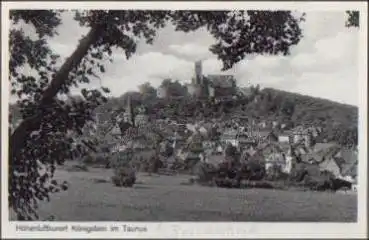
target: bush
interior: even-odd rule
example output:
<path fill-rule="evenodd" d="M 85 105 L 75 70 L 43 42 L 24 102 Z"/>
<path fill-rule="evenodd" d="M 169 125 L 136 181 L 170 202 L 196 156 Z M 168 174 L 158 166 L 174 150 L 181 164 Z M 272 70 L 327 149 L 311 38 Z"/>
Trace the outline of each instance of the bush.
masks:
<path fill-rule="evenodd" d="M 225 178 L 221 178 L 217 177 L 214 179 L 215 185 L 219 187 L 232 188 L 240 188 L 240 181 L 239 181 L 236 179 L 231 179 L 227 177 Z"/>
<path fill-rule="evenodd" d="M 83 161 L 84 164 L 90 164 L 94 162 L 94 158 L 90 155 L 88 155 L 84 157 L 82 161 Z"/>
<path fill-rule="evenodd" d="M 90 154 L 84 157 L 83 159 L 83 163 L 87 165 L 102 165 L 106 167 L 106 168 L 110 168 L 110 155 L 106 155 L 99 153 L 97 154 Z"/>
<path fill-rule="evenodd" d="M 274 167 L 269 168 L 266 174 L 266 179 L 272 181 L 288 180 L 289 176 L 289 175 L 281 171 L 281 168 L 277 166 L 272 166 Z"/>
<path fill-rule="evenodd" d="M 255 181 L 262 180 L 265 176 L 265 168 L 260 162 L 252 160 L 250 160 L 245 163 L 241 164 L 239 171 L 240 177 L 243 179 L 247 180 L 251 180 Z"/>
<path fill-rule="evenodd" d="M 114 175 L 112 178 L 112 182 L 113 182 L 115 186 L 122 187 L 131 187 L 135 184 L 136 180 L 136 174 L 133 168 L 127 167 L 120 167 L 119 169 L 115 169 L 114 174 Z"/>
<path fill-rule="evenodd" d="M 216 168 L 213 165 L 201 162 L 199 162 L 195 165 L 194 169 L 194 173 L 196 177 L 197 182 L 200 183 L 208 183 L 212 182 L 216 172 Z"/>
<path fill-rule="evenodd" d="M 124 152 L 115 153 L 113 157 L 112 156 L 111 166 L 113 167 L 114 175 L 112 179 L 113 184 L 120 187 L 131 187 L 135 184 L 136 180 L 136 172 L 134 168 L 131 163 L 131 161 L 133 156 L 132 152 L 128 151 Z"/>
<path fill-rule="evenodd" d="M 85 165 L 83 165 L 77 164 L 72 166 L 66 169 L 69 171 L 74 172 L 86 172 L 88 171 L 88 167 Z"/>

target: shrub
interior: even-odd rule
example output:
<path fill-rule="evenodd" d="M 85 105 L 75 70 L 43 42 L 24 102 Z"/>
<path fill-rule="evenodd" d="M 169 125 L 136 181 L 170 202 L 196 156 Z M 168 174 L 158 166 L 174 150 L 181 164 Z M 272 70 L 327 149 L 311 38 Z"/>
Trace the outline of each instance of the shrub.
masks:
<path fill-rule="evenodd" d="M 95 163 L 98 164 L 104 164 L 105 166 L 106 162 L 109 162 L 108 159 L 101 154 L 97 154 L 99 155 L 96 155 L 95 159 Z"/>
<path fill-rule="evenodd" d="M 265 169 L 263 165 L 259 162 L 254 160 L 250 160 L 246 162 L 241 164 L 239 171 L 240 177 L 243 179 L 248 180 L 252 180 L 256 181 L 261 180 L 265 177 Z"/>
<path fill-rule="evenodd" d="M 194 169 L 194 173 L 196 177 L 197 182 L 200 183 L 208 183 L 212 182 L 216 172 L 216 168 L 213 165 L 202 162 L 198 162 L 195 166 Z"/>
<path fill-rule="evenodd" d="M 94 158 L 90 155 L 85 155 L 87 156 L 83 157 L 83 160 L 82 160 L 84 164 L 90 164 L 94 162 Z"/>
<path fill-rule="evenodd" d="M 84 165 L 77 164 L 72 166 L 66 169 L 69 171 L 74 172 L 87 172 L 88 170 L 87 166 L 83 164 Z"/>
<path fill-rule="evenodd" d="M 266 179 L 271 181 L 275 181 L 286 180 L 289 178 L 289 175 L 281 171 L 281 168 L 278 166 L 274 166 L 270 168 L 269 168 L 266 174 Z"/>
<path fill-rule="evenodd" d="M 136 172 L 134 168 L 131 163 L 131 162 L 133 156 L 132 152 L 128 151 L 124 152 L 120 152 L 115 154 L 111 162 L 112 168 L 113 166 L 114 175 L 112 179 L 113 184 L 120 187 L 131 187 L 135 184 L 136 180 Z"/>
<path fill-rule="evenodd" d="M 115 186 L 122 187 L 131 187 L 135 184 L 136 180 L 136 175 L 134 170 L 132 169 L 134 168 L 124 167 L 120 167 L 120 168 L 115 170 L 114 175 L 112 178 L 112 182 L 113 182 Z"/>

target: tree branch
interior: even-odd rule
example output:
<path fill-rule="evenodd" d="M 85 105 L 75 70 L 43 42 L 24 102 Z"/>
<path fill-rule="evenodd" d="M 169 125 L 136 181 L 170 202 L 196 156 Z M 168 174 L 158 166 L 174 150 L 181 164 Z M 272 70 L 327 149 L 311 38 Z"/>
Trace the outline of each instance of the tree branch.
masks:
<path fill-rule="evenodd" d="M 52 101 L 65 83 L 71 70 L 79 64 L 83 58 L 87 53 L 91 45 L 97 41 L 101 27 L 97 26 L 92 27 L 88 34 L 81 40 L 77 48 L 72 54 L 64 63 L 54 77 L 50 84 L 46 89 L 43 94 L 38 109 L 43 109 L 46 105 Z M 20 151 L 25 145 L 30 133 L 35 130 L 39 129 L 42 119 L 42 113 L 36 113 L 35 115 L 28 118 L 24 119 L 21 123 L 15 130 L 11 136 L 9 141 L 10 145 L 10 154 L 9 159 L 13 159 Z"/>

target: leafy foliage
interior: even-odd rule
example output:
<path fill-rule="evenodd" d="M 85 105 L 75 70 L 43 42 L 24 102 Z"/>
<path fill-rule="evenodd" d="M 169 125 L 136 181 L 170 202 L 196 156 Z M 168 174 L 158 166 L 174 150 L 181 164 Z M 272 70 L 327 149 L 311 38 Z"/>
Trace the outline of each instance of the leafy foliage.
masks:
<path fill-rule="evenodd" d="M 348 16 L 348 18 L 346 24 L 347 27 L 359 27 L 359 22 L 360 24 L 359 17 L 359 11 L 346 11 L 346 12 Z"/>
<path fill-rule="evenodd" d="M 174 24 L 177 30 L 191 31 L 196 30 L 204 25 L 217 41 L 210 47 L 210 51 L 216 55 L 223 63 L 223 70 L 231 68 L 236 63 L 244 59 L 247 54 L 281 54 L 288 55 L 290 46 L 298 44 L 302 36 L 301 30 L 298 23 L 304 19 L 304 14 L 299 18 L 294 17 L 290 11 L 242 11 L 176 11 L 174 14 Z"/>
<path fill-rule="evenodd" d="M 178 81 L 173 81 L 170 79 L 164 79 L 161 84 L 161 87 L 165 88 L 167 92 L 167 95 L 171 97 L 182 97 L 187 95 L 187 88 Z"/>
<path fill-rule="evenodd" d="M 133 153 L 129 150 L 127 150 L 129 151 L 116 153 L 114 159 L 113 159 L 111 164 L 113 169 L 114 169 L 114 175 L 112 178 L 113 183 L 117 186 L 122 187 L 132 187 L 136 180 L 136 176 L 135 171 L 132 165 Z"/>
<path fill-rule="evenodd" d="M 178 31 L 193 31 L 205 26 L 218 42 L 209 49 L 223 61 L 224 69 L 230 68 L 250 53 L 288 54 L 290 46 L 298 43 L 302 35 L 298 23 L 302 20 L 294 17 L 289 11 L 173 11 L 98 10 L 75 11 L 75 19 L 83 26 L 89 27 L 90 31 L 83 37 L 70 57 L 59 67 L 59 57 L 51 51 L 47 44 L 47 39 L 54 36 L 61 21 L 60 11 L 40 10 L 11 10 L 10 17 L 13 23 L 23 21 L 35 27 L 38 39 L 33 40 L 21 30 L 12 29 L 9 34 L 10 57 L 9 64 L 10 74 L 9 78 L 12 88 L 11 93 L 19 98 L 17 104 L 20 109 L 22 121 L 11 133 L 10 140 L 9 173 L 9 204 L 18 215 L 19 220 L 28 220 L 38 217 L 35 209 L 37 200 L 47 199 L 53 190 L 47 185 L 52 179 L 56 164 L 62 164 L 65 159 L 78 157 L 90 150 L 94 142 L 89 139 L 76 142 L 77 137 L 82 135 L 82 129 L 85 124 L 93 121 L 92 114 L 96 107 L 107 101 L 105 95 L 109 90 L 103 87 L 99 89 L 81 89 L 81 97 L 68 100 L 71 88 L 90 83 L 98 78 L 100 74 L 105 72 L 105 63 L 112 60 L 112 53 L 117 49 L 122 49 L 128 59 L 136 52 L 136 39 L 143 39 L 149 44 L 153 42 L 157 29 L 162 28 L 170 21 Z M 37 73 L 26 75 L 21 71 L 27 66 Z M 40 172 L 39 167 L 44 167 L 46 171 Z"/>

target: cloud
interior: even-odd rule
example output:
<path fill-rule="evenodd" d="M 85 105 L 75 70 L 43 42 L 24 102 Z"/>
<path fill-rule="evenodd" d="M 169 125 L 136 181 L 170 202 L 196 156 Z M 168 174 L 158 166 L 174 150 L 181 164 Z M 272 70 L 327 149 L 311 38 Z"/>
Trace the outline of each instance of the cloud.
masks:
<path fill-rule="evenodd" d="M 177 32 L 171 24 L 159 31 L 153 45 L 149 45 L 139 42 L 136 54 L 127 61 L 122 50 L 114 51 L 114 62 L 106 65 L 106 73 L 102 75 L 101 84 L 110 87 L 113 95 L 118 96 L 129 90 L 137 90 L 138 85 L 148 81 L 154 86 L 158 86 L 164 78 L 178 79 L 182 82 L 189 82 L 193 74 L 195 61 L 203 58 L 203 74 L 234 74 L 239 85 L 244 86 L 251 84 L 259 84 L 263 87 L 269 87 L 306 94 L 357 105 L 358 69 L 358 30 L 354 28 L 345 28 L 346 16 L 344 12 L 307 12 L 306 20 L 302 25 L 304 36 L 298 45 L 291 47 L 291 56 L 270 56 L 264 55 L 248 56 L 227 72 L 221 72 L 222 63 L 207 49 L 214 43 L 213 37 L 204 29 L 189 33 Z M 60 35 L 49 40 L 50 46 L 63 57 L 68 57 L 76 47 L 79 39 L 89 30 L 80 26 L 73 19 L 72 13 L 66 11 L 63 15 L 63 24 L 58 29 Z M 99 86 L 101 82 L 97 81 L 90 86 Z"/>
<path fill-rule="evenodd" d="M 158 52 L 149 52 L 142 54 L 138 54 L 127 60 L 120 58 L 113 63 L 107 66 L 107 74 L 104 75 L 102 82 L 103 85 L 109 87 L 112 91 L 113 95 L 118 96 L 122 94 L 126 91 L 138 90 L 136 86 L 149 81 L 154 87 L 158 87 L 164 78 L 170 78 L 174 80 L 178 80 L 183 83 L 189 82 L 193 74 L 193 62 L 179 58 L 173 55 L 165 54 Z"/>
<path fill-rule="evenodd" d="M 209 50 L 209 46 L 204 46 L 193 43 L 189 43 L 187 44 L 180 45 L 176 44 L 170 45 L 169 48 L 172 51 L 177 54 L 188 57 L 192 59 L 195 59 L 202 60 L 211 56 L 211 52 Z"/>
<path fill-rule="evenodd" d="M 298 80 L 299 83 L 293 87 L 288 89 L 291 91 L 297 92 L 317 97 L 325 98 L 344 103 L 349 103 L 354 105 L 358 105 L 358 83 L 357 78 L 358 76 L 356 67 L 352 67 L 333 73 L 305 73 L 300 76 Z"/>

